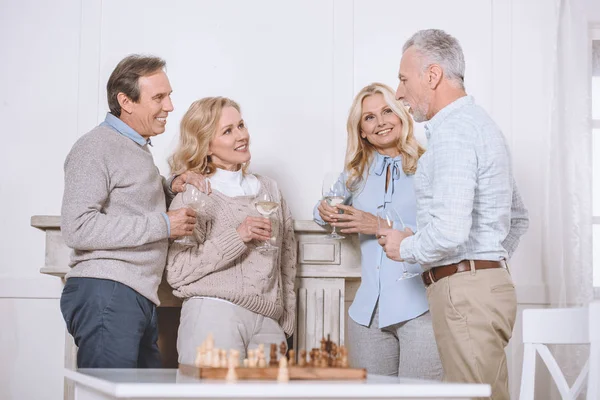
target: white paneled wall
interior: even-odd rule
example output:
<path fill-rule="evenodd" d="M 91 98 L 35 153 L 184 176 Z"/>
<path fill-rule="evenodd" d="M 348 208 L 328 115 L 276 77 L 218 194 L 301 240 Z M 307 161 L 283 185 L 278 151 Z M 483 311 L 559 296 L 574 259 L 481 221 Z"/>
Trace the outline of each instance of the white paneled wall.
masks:
<path fill-rule="evenodd" d="M 0 399 L 61 398 L 63 324 L 58 307 L 60 285 L 55 278 L 39 276 L 38 269 L 43 263 L 43 234 L 28 226 L 30 216 L 36 214 L 59 215 L 63 186 L 62 163 L 73 142 L 102 119 L 106 110 L 105 83 L 113 67 L 124 56 L 133 52 L 153 53 L 167 59 L 176 110 L 170 116 L 166 133 L 154 139 L 153 154 L 163 174 L 169 173 L 166 160 L 176 143 L 179 120 L 191 102 L 203 96 L 222 95 L 232 97 L 240 103 L 252 137 L 253 169 L 277 179 L 297 219 L 310 219 L 312 206 L 320 194 L 322 173 L 342 168 L 346 140 L 345 125 L 347 112 L 354 93 L 369 82 L 381 81 L 395 87 L 402 44 L 415 30 L 433 27 L 446 29 L 461 41 L 467 60 L 466 82 L 468 90 L 502 127 L 511 144 L 517 181 L 531 213 L 531 226 L 511 264 L 521 304 L 545 303 L 545 288 L 541 272 L 540 214 L 541 152 L 549 117 L 546 101 L 551 29 L 555 3 L 544 0 L 431 0 L 423 3 L 406 0 L 237 0 L 213 1 L 103 0 L 0 0 L 0 53 L 3 61 L 0 76 L 0 118 L 3 122 L 0 164 L 3 171 L 0 190 L 4 212 L 0 216 L 0 319 Z M 510 365 L 518 365 L 520 348 L 516 334 Z M 600 22 L 598 2 L 589 0 L 590 16 Z M 513 368 L 513 379 L 521 372 Z"/>

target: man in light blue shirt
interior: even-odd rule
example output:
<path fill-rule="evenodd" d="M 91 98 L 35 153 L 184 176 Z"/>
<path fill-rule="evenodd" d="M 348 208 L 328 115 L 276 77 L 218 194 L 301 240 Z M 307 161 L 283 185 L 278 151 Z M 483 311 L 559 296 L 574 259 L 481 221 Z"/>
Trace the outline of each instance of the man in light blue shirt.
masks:
<path fill-rule="evenodd" d="M 379 241 L 390 259 L 421 264 L 437 343 L 447 381 L 491 384 L 493 399 L 509 399 L 508 375 L 504 350 L 512 334 L 516 313 L 516 295 L 506 262 L 512 255 L 528 226 L 528 216 L 514 181 L 509 150 L 502 132 L 484 110 L 475 104 L 474 99 L 466 94 L 464 86 L 464 57 L 458 40 L 440 30 L 418 31 L 404 46 L 396 97 L 404 102 L 417 122 L 427 122 L 428 149 L 419 161 L 415 178 L 417 209 L 417 231 L 382 231 Z"/>

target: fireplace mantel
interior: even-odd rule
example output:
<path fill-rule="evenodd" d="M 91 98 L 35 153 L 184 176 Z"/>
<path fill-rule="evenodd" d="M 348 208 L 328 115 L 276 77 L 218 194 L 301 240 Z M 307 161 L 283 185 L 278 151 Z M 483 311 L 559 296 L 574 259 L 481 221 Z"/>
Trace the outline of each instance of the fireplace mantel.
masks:
<path fill-rule="evenodd" d="M 347 309 L 353 298 L 360 281 L 360 248 L 357 235 L 350 235 L 342 241 L 328 240 L 323 237 L 329 231 L 310 220 L 294 220 L 294 228 L 298 244 L 298 258 L 296 286 L 297 298 L 297 320 L 293 346 L 298 350 L 320 347 L 320 340 L 329 334 L 331 338 L 340 344 L 344 344 Z M 60 216 L 35 215 L 31 217 L 31 226 L 45 231 L 45 263 L 39 272 L 63 279 L 69 268 L 70 250 L 65 244 L 60 231 Z M 163 361 L 170 367 L 177 361 L 173 353 L 179 317 L 180 300 L 172 295 L 170 287 L 164 280 L 159 289 L 161 304 L 159 308 L 159 328 L 160 334 L 159 345 L 163 354 Z M 66 333 L 65 358 L 65 366 L 75 369 L 76 348 L 70 335 Z M 73 391 L 71 385 L 65 383 L 65 399 L 71 399 Z"/>

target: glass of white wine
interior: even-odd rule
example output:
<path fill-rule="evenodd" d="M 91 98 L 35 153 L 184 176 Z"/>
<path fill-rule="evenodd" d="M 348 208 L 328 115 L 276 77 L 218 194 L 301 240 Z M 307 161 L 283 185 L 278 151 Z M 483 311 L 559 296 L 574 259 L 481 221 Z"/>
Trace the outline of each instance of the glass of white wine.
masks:
<path fill-rule="evenodd" d="M 403 221 L 399 213 L 393 208 L 386 209 L 384 206 L 379 206 L 377 210 L 378 228 L 376 234 L 377 238 L 381 237 L 380 231 L 383 229 L 391 229 L 404 230 L 405 226 Z M 401 262 L 403 270 L 401 277 L 397 280 L 402 280 L 411 278 L 416 276 L 419 274 L 410 272 L 407 270 L 404 262 Z"/>
<path fill-rule="evenodd" d="M 206 195 L 208 183 L 207 177 L 202 183 L 197 183 L 205 186 L 200 189 L 190 183 L 186 183 L 182 195 L 182 201 L 185 206 L 193 209 L 199 214 L 204 208 L 206 204 Z M 190 235 L 177 239 L 173 242 L 186 247 L 191 247 L 196 245 L 196 241 Z"/>
<path fill-rule="evenodd" d="M 345 199 L 345 192 L 344 183 L 338 179 L 341 174 L 329 172 L 325 174 L 325 176 L 323 180 L 322 191 L 323 200 L 325 200 L 329 206 L 334 207 L 343 203 Z M 340 240 L 346 238 L 336 232 L 336 228 L 334 225 L 330 234 L 324 237 L 328 239 Z M 339 215 L 343 213 L 343 210 L 338 210 Z"/>
<path fill-rule="evenodd" d="M 274 198 L 267 192 L 258 194 L 256 198 L 254 204 L 257 211 L 264 217 L 269 218 L 279 209 L 280 205 L 278 198 Z M 271 244 L 271 240 L 263 242 L 264 243 L 256 249 L 263 253 L 278 251 L 278 247 Z"/>

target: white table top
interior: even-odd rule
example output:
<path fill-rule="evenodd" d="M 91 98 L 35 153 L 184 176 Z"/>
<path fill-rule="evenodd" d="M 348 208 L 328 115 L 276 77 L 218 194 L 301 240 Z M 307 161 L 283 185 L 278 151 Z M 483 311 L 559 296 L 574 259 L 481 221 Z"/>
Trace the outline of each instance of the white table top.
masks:
<path fill-rule="evenodd" d="M 80 369 L 76 371 L 65 369 L 65 377 L 75 383 L 116 398 L 275 398 L 318 398 L 322 399 L 345 398 L 433 398 L 465 398 L 490 396 L 491 391 L 490 386 L 483 384 L 458 384 L 412 379 L 398 378 L 375 375 L 369 375 L 366 381 L 306 381 L 296 380 L 285 383 L 269 381 L 239 381 L 233 384 L 212 380 L 202 380 L 181 374 L 175 369 Z"/>

